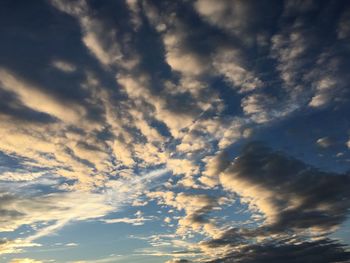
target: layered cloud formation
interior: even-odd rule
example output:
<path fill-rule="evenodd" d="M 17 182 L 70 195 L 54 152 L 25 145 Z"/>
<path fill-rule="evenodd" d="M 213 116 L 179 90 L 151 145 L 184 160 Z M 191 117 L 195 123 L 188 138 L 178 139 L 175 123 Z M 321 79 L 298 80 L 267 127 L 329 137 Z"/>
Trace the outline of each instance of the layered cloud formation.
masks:
<path fill-rule="evenodd" d="M 220 236 L 202 244 L 206 249 L 216 249 L 222 247 L 229 250 L 238 250 L 239 253 L 232 253 L 233 262 L 271 262 L 283 260 L 287 260 L 288 255 L 294 255 L 291 262 L 302 262 L 311 259 L 317 262 L 336 262 L 349 259 L 349 253 L 333 241 L 325 239 L 325 235 L 331 232 L 347 219 L 350 203 L 350 198 L 348 189 L 350 185 L 350 174 L 334 174 L 320 171 L 292 158 L 285 156 L 281 153 L 276 153 L 258 143 L 253 143 L 245 147 L 242 154 L 230 163 L 224 158 L 216 161 L 225 163 L 217 173 L 222 186 L 230 191 L 236 192 L 240 197 L 242 201 L 247 203 L 251 210 L 263 216 L 262 222 L 253 228 L 232 228 L 220 234 Z M 219 262 L 231 262 L 229 258 Z M 322 251 L 321 255 L 318 251 Z"/>
<path fill-rule="evenodd" d="M 4 1 L 1 8 L 0 81 L 0 252 L 8 262 L 135 262 L 137 258 L 158 262 L 345 262 L 350 260 L 347 244 L 346 229 L 350 206 L 349 144 L 350 132 L 349 107 L 350 7 L 347 1 L 296 1 L 205 0 L 175 1 L 131 0 L 119 1 L 51 0 L 32 3 L 25 1 Z M 78 225 L 84 222 L 93 222 L 107 228 L 127 227 L 130 233 L 124 238 L 129 242 L 144 242 L 144 247 L 132 247 L 97 258 L 81 257 L 62 258 L 53 252 L 42 256 L 53 233 L 59 235 L 67 225 Z M 137 235 L 131 234 L 133 227 L 143 228 L 144 233 Z M 151 230 L 148 226 L 155 222 L 157 227 Z M 72 250 L 80 246 L 64 246 Z"/>

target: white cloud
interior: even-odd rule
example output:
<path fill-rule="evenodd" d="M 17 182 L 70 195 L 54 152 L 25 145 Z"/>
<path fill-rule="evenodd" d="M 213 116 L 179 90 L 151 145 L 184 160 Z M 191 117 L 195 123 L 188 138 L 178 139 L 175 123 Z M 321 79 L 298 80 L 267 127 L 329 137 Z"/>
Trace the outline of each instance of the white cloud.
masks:
<path fill-rule="evenodd" d="M 136 217 L 134 218 L 130 218 L 126 217 L 120 218 L 102 219 L 101 221 L 106 223 L 108 224 L 123 223 L 130 224 L 135 226 L 144 225 L 145 222 L 149 221 L 156 220 L 156 217 L 154 216 L 143 216 L 143 214 L 141 211 L 137 211 L 135 214 Z"/>
<path fill-rule="evenodd" d="M 94 17 L 86 1 L 82 0 L 71 2 L 73 1 L 57 0 L 51 0 L 52 5 L 61 11 L 69 14 L 75 17 L 80 23 L 83 36 L 82 40 L 85 45 L 96 58 L 105 66 L 111 66 L 121 61 L 122 55 L 119 44 L 118 45 L 116 34 L 116 30 L 109 28 L 100 20 Z"/>
<path fill-rule="evenodd" d="M 60 60 L 55 59 L 55 60 L 52 61 L 52 66 L 61 71 L 67 73 L 71 73 L 75 71 L 76 71 L 76 66 L 68 61 Z"/>
<path fill-rule="evenodd" d="M 194 6 L 196 10 L 205 20 L 214 25 L 228 32 L 238 36 L 244 41 L 248 44 L 250 44 L 252 39 L 249 33 L 249 28 L 254 24 L 254 20 L 256 17 L 254 14 L 254 8 L 249 1 L 241 1 L 219 0 L 214 2 L 210 0 L 199 0 L 194 2 Z"/>
<path fill-rule="evenodd" d="M 124 223 L 133 225 L 135 226 L 144 225 L 144 223 L 153 219 L 153 217 L 148 218 L 146 217 L 141 217 L 131 218 L 123 217 L 125 218 L 120 218 L 106 219 L 100 220 L 108 224 Z"/>
<path fill-rule="evenodd" d="M 335 92 L 337 84 L 339 83 L 333 79 L 328 77 L 324 77 L 316 82 L 316 93 L 312 98 L 309 104 L 309 106 L 317 108 L 317 107 L 321 107 L 324 106 L 330 102 L 334 96 L 333 93 Z"/>
<path fill-rule="evenodd" d="M 0 232 L 12 231 L 23 225 L 28 225 L 37 230 L 32 234 L 23 239 L 17 239 L 16 240 L 2 243 L 0 253 L 13 253 L 10 251 L 21 251 L 21 248 L 36 245 L 32 242 L 41 237 L 46 236 L 58 231 L 68 223 L 84 220 L 100 218 L 105 216 L 111 212 L 119 211 L 124 205 L 129 204 L 145 191 L 149 186 L 151 181 L 165 174 L 167 171 L 163 169 L 150 172 L 139 177 L 110 182 L 102 193 L 94 193 L 83 191 L 79 191 L 59 193 L 55 193 L 32 197 L 28 196 L 17 196 L 5 193 L 2 193 L 0 197 L 0 210 L 3 211 L 0 222 Z M 140 214 L 137 214 L 139 222 L 143 221 Z M 41 225 L 41 221 L 49 224 Z M 84 203 L 80 202 L 84 199 Z"/>
<path fill-rule="evenodd" d="M 316 142 L 320 147 L 325 148 L 326 148 L 330 147 L 333 143 L 333 141 L 328 137 L 321 137 L 323 138 L 319 138 Z"/>
<path fill-rule="evenodd" d="M 239 51 L 234 49 L 219 49 L 219 50 L 213 59 L 213 66 L 217 69 L 218 73 L 223 75 L 227 81 L 231 84 L 233 89 L 237 89 L 240 93 L 252 91 L 259 88 L 263 87 L 263 82 L 252 72 L 251 72 L 244 67 L 242 60 L 244 60 L 240 56 Z"/>
<path fill-rule="evenodd" d="M 126 0 L 126 3 L 130 11 L 131 15 L 131 23 L 133 24 L 134 28 L 135 32 L 136 31 L 141 27 L 142 23 L 141 13 L 140 2 L 137 0 Z"/>
<path fill-rule="evenodd" d="M 205 235 L 214 236 L 220 231 L 215 224 L 215 220 L 208 220 L 204 219 L 207 215 L 209 213 L 215 209 L 220 206 L 221 200 L 220 198 L 212 197 L 205 194 L 190 194 L 182 193 L 176 194 L 170 191 L 158 191 L 154 192 L 149 192 L 147 195 L 152 199 L 158 200 L 158 204 L 171 206 L 175 208 L 180 211 L 184 210 L 186 215 L 178 220 L 178 227 L 176 233 L 181 236 L 185 236 L 189 235 L 193 232 L 200 233 Z"/>
<path fill-rule="evenodd" d="M 9 263 L 43 263 L 48 261 L 34 260 L 36 259 L 26 258 L 14 258 L 16 259 L 12 259 Z"/>
<path fill-rule="evenodd" d="M 22 79 L 14 73 L 11 72 L 3 68 L 0 68 L 0 82 L 3 88 L 7 90 L 16 94 L 22 103 L 33 110 L 46 113 L 64 121 L 71 123 L 78 122 L 85 114 L 85 110 L 82 106 L 75 104 L 66 102 L 59 100 L 55 97 L 47 92 L 42 88 L 40 88 L 26 80 Z"/>
<path fill-rule="evenodd" d="M 74 247 L 79 246 L 79 244 L 72 242 L 70 243 L 65 244 L 65 246 L 70 247 Z"/>

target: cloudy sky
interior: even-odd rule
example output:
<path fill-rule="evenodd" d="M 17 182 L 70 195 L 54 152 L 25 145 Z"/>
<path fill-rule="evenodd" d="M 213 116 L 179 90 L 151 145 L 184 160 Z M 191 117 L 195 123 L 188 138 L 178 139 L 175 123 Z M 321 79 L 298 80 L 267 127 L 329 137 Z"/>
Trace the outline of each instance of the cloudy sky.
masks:
<path fill-rule="evenodd" d="M 102 263 L 106 262 L 181 263 L 197 262 L 206 263 L 251 263 L 350 262 L 350 13 L 350 1 L 291 0 L 59 0 L 1 0 L 0 9 L 0 263 Z"/>

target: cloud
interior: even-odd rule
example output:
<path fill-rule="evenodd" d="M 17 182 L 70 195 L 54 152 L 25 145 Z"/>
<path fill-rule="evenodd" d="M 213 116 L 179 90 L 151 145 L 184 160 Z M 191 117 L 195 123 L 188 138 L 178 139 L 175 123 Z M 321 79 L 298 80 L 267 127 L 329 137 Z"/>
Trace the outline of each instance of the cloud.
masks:
<path fill-rule="evenodd" d="M 134 226 L 143 225 L 145 221 L 147 221 L 151 220 L 151 219 L 140 217 L 138 218 L 123 218 L 107 219 L 101 220 L 104 222 L 108 224 L 123 223 L 134 225 Z"/>
<path fill-rule="evenodd" d="M 220 174 L 220 182 L 227 189 L 237 193 L 257 211 L 263 213 L 266 218 L 266 224 L 274 230 L 279 231 L 283 231 L 283 229 L 294 229 L 322 231 L 329 231 L 338 226 L 346 219 L 349 207 L 349 194 L 347 189 L 350 183 L 350 178 L 348 174 L 335 174 L 320 171 L 301 162 L 292 158 L 285 157 L 280 153 L 275 153 L 266 148 L 256 144 L 251 144 L 246 147 L 241 155 L 228 167 Z"/>
<path fill-rule="evenodd" d="M 190 263 L 191 261 L 184 259 L 175 259 L 167 261 L 164 263 Z"/>
<path fill-rule="evenodd" d="M 328 137 L 323 137 L 321 138 L 320 138 L 316 141 L 317 145 L 323 148 L 328 148 L 334 144 L 334 142 Z"/>
<path fill-rule="evenodd" d="M 85 0 L 73 1 L 53 0 L 51 2 L 54 7 L 61 11 L 69 14 L 76 17 L 80 24 L 83 34 L 82 40 L 85 45 L 89 50 L 98 60 L 101 64 L 108 67 L 113 65 L 121 59 L 122 55 L 121 49 L 116 39 L 116 30 L 108 27 L 99 19 L 94 17 L 88 4 Z"/>
<path fill-rule="evenodd" d="M 79 246 L 79 244 L 72 242 L 73 243 L 69 243 L 65 244 L 65 246 L 70 247 L 74 247 Z"/>
<path fill-rule="evenodd" d="M 347 82 L 348 76 L 343 73 L 343 68 L 348 62 L 342 58 L 346 57 L 348 52 L 336 39 L 333 39 L 329 46 L 323 44 L 323 40 L 328 34 L 332 34 L 332 30 L 325 32 L 321 34 L 311 26 L 306 19 L 309 13 L 314 12 L 321 13 L 332 6 L 327 3 L 319 5 L 312 1 L 306 1 L 302 4 L 298 4 L 294 1 L 287 1 L 284 7 L 284 14 L 281 21 L 282 25 L 280 32 L 274 35 L 272 38 L 271 56 L 279 63 L 276 68 L 280 73 L 280 77 L 283 81 L 285 90 L 288 90 L 289 96 L 292 100 L 298 99 L 294 103 L 301 105 L 306 103 L 313 108 L 323 108 L 332 105 L 332 102 L 339 101 L 344 101 L 341 94 L 346 93 L 346 88 L 344 84 Z M 292 23 L 287 22 L 290 17 L 296 17 L 298 22 Z M 330 20 L 325 26 L 334 22 Z M 312 87 L 312 92 L 308 87 L 310 84 Z M 316 18 L 315 23 L 318 23 Z"/>
<path fill-rule="evenodd" d="M 206 20 L 211 24 L 216 26 L 230 33 L 235 35 L 247 43 L 251 44 L 250 33 L 249 35 L 252 26 L 253 28 L 255 24 L 255 20 L 257 17 L 255 13 L 256 11 L 254 5 L 252 5 L 252 1 L 233 1 L 222 0 L 218 1 L 214 4 L 211 0 L 201 0 L 199 1 L 195 1 L 194 6 L 198 13 Z"/>
<path fill-rule="evenodd" d="M 43 221 L 59 221 L 64 222 L 72 220 L 85 220 L 91 218 L 101 217 L 113 210 L 113 207 L 104 203 L 104 197 L 100 195 L 81 192 L 74 192 L 70 193 L 59 193 L 33 197 L 22 197 L 13 195 L 9 193 L 1 193 L 0 205 L 1 207 L 1 218 L 0 227 L 1 231 L 12 231 L 23 225 L 29 225 L 34 226 L 34 224 Z M 75 202 L 79 196 L 84 198 L 88 203 L 87 205 L 82 205 Z"/>
<path fill-rule="evenodd" d="M 14 258 L 16 259 L 12 259 L 9 263 L 42 263 L 45 261 L 38 260 L 27 258 Z"/>
<path fill-rule="evenodd" d="M 263 86 L 263 82 L 252 72 L 248 71 L 250 70 L 245 69 L 242 61 L 245 61 L 240 56 L 240 52 L 236 49 L 225 49 L 221 48 L 217 53 L 213 59 L 213 66 L 217 69 L 218 73 L 224 75 L 226 80 L 232 85 L 232 88 L 237 88 L 241 93 L 246 92 L 252 91 L 259 88 Z"/>
<path fill-rule="evenodd" d="M 67 73 L 71 73 L 75 71 L 76 71 L 76 66 L 73 64 L 69 62 L 62 60 L 53 60 L 52 62 L 52 66 L 61 71 Z"/>
<path fill-rule="evenodd" d="M 185 28 L 181 28 L 181 24 L 177 26 L 179 27 L 174 30 L 170 30 L 165 33 L 163 38 L 163 42 L 165 46 L 166 50 L 166 61 L 173 70 L 180 72 L 185 75 L 199 75 L 205 73 L 209 67 L 206 59 L 198 54 L 188 49 L 185 44 L 186 33 L 185 32 Z"/>
<path fill-rule="evenodd" d="M 349 259 L 350 254 L 346 250 L 344 246 L 337 241 L 325 238 L 325 236 L 333 232 L 347 219 L 350 206 L 348 189 L 350 185 L 350 174 L 338 174 L 321 171 L 291 157 L 286 156 L 280 152 L 275 152 L 259 143 L 251 143 L 244 147 L 242 153 L 230 162 L 227 153 L 222 153 L 212 160 L 207 167 L 207 176 L 217 176 L 221 185 L 227 190 L 237 193 L 242 203 L 246 203 L 252 214 L 263 215 L 263 220 L 259 219 L 252 227 L 239 226 L 217 232 L 214 238 L 208 241 L 198 243 L 203 252 L 214 258 L 221 258 L 209 262 L 229 262 L 234 258 L 239 262 L 271 262 L 288 259 L 289 253 L 300 256 L 295 262 L 300 262 L 307 258 L 318 259 L 318 254 L 313 252 L 329 247 L 320 258 L 321 262 L 332 262 L 337 260 L 344 262 Z"/>
<path fill-rule="evenodd" d="M 141 211 L 139 211 L 135 213 L 136 217 L 134 218 L 130 218 L 126 217 L 122 218 L 102 219 L 101 221 L 102 221 L 108 224 L 123 223 L 130 224 L 135 226 L 144 225 L 145 222 L 154 220 L 157 218 L 153 216 L 145 217 Z"/>
<path fill-rule="evenodd" d="M 312 107 L 320 107 L 327 104 L 330 100 L 332 96 L 329 93 L 330 90 L 334 90 L 337 83 L 336 81 L 332 79 L 327 78 L 325 79 L 321 79 L 318 83 L 317 88 L 318 92 L 316 94 L 311 100 L 309 104 Z"/>
<path fill-rule="evenodd" d="M 23 250 L 23 248 L 34 247 L 40 247 L 41 245 L 33 242 L 22 239 L 16 239 L 12 240 L 4 239 L 0 239 L 0 254 L 10 254 L 21 253 Z"/>
<path fill-rule="evenodd" d="M 349 25 L 350 17 L 350 11 L 349 9 L 345 9 L 339 20 L 338 31 L 337 29 L 338 37 L 338 38 L 342 39 L 346 39 L 350 37 L 350 29 Z"/>
<path fill-rule="evenodd" d="M 36 111 L 42 112 L 67 122 L 72 123 L 77 121 L 84 116 L 85 112 L 84 108 L 82 106 L 74 104 L 62 102 L 50 94 L 46 92 L 42 89 L 21 78 L 13 73 L 4 68 L 0 68 L 1 87 L 6 90 L 15 93 L 19 100 L 26 106 Z"/>
<path fill-rule="evenodd" d="M 276 102 L 276 98 L 271 97 L 264 94 L 252 94 L 242 99 L 242 101 L 241 105 L 243 109 L 243 110 L 246 114 L 251 116 L 252 119 L 258 123 L 263 123 L 269 121 L 270 121 L 273 116 L 271 116 L 272 111 L 271 111 L 275 106 Z"/>
<path fill-rule="evenodd" d="M 220 205 L 221 205 L 223 200 L 220 198 L 203 194 L 187 194 L 183 193 L 175 194 L 170 191 L 165 192 L 157 191 L 155 192 L 150 192 L 147 194 L 150 198 L 158 200 L 158 204 L 163 205 L 171 206 L 175 208 L 180 211 L 185 211 L 185 216 L 179 219 L 178 222 L 177 234 L 182 236 L 190 234 L 192 232 L 199 232 L 205 235 L 214 235 L 218 230 L 215 225 L 215 220 L 209 218 L 209 214 L 216 209 L 219 209 Z"/>
<path fill-rule="evenodd" d="M 13 231 L 26 224 L 36 231 L 32 234 L 23 239 L 4 240 L 1 246 L 0 253 L 13 253 L 13 251 L 20 251 L 24 247 L 28 247 L 37 245 L 33 241 L 41 237 L 49 235 L 56 232 L 67 224 L 73 222 L 104 217 L 109 213 L 119 211 L 124 205 L 129 204 L 145 191 L 151 180 L 163 175 L 167 170 L 161 170 L 153 171 L 138 177 L 111 182 L 106 186 L 103 192 L 97 193 L 93 193 L 85 191 L 59 192 L 35 196 L 26 196 L 3 192 L 0 196 L 0 213 L 1 217 L 0 224 L 0 232 Z M 82 199 L 85 200 L 84 204 L 80 203 Z M 46 221 L 47 225 L 41 223 Z M 137 217 L 141 218 L 139 213 Z"/>
<path fill-rule="evenodd" d="M 249 245 L 244 247 L 239 251 L 232 253 L 225 257 L 215 260 L 207 261 L 207 263 L 224 263 L 232 262 L 247 263 L 282 262 L 280 261 L 291 263 L 304 262 L 308 262 L 308 261 L 324 263 L 333 262 L 347 262 L 350 258 L 350 253 L 345 250 L 344 246 L 334 241 L 327 239 L 320 239 L 322 240 L 300 242 L 296 244 L 292 244 L 276 242 L 269 243 L 261 245 Z"/>
<path fill-rule="evenodd" d="M 169 158 L 167 161 L 167 167 L 171 170 L 172 170 L 174 174 L 179 175 L 184 174 L 188 176 L 190 176 L 199 172 L 198 167 L 191 161 L 187 159 L 181 159 Z"/>
<path fill-rule="evenodd" d="M 103 175 L 110 167 L 108 148 L 105 143 L 100 141 L 95 137 L 96 131 L 92 131 L 78 132 L 68 123 L 57 122 L 38 125 L 35 123 L 19 121 L 17 122 L 10 119 L 2 122 L 0 132 L 3 139 L 0 144 L 0 148 L 3 153 L 18 159 L 21 165 L 16 171 L 10 168 L 12 175 L 8 173 L 7 179 L 26 180 L 31 177 L 29 173 L 32 173 L 32 179 L 40 178 L 46 175 L 50 171 L 52 176 L 60 176 L 75 180 L 78 186 L 87 188 L 93 183 L 101 182 Z M 91 175 L 96 175 L 92 167 L 99 169 L 100 175 L 92 177 Z M 75 123 L 82 129 L 86 120 L 82 120 L 82 123 Z"/>
<path fill-rule="evenodd" d="M 113 254 L 108 257 L 102 258 L 91 260 L 83 260 L 73 261 L 69 261 L 69 263 L 105 263 L 116 262 L 120 261 L 124 259 L 124 257 L 120 255 L 115 255 Z"/>
<path fill-rule="evenodd" d="M 133 29 L 137 31 L 140 28 L 142 24 L 141 11 L 140 2 L 137 0 L 126 0 L 126 3 L 130 11 L 131 15 L 131 22 L 135 28 Z"/>
<path fill-rule="evenodd" d="M 44 67 L 32 66 L 35 70 L 24 73 L 19 59 L 6 65 L 6 59 L 0 69 L 0 157 L 11 160 L 0 168 L 0 232 L 13 232 L 26 224 L 34 232 L 24 238 L 0 241 L 2 253 L 18 253 L 27 247 L 40 245 L 33 242 L 41 237 L 54 233 L 69 223 L 86 220 L 99 220 L 107 224 L 120 223 L 139 225 L 159 217 L 135 215 L 111 218 L 106 216 L 128 205 L 135 206 L 157 203 L 160 208 L 170 208 L 169 213 L 161 217 L 174 234 L 171 238 L 150 238 L 150 245 L 170 250 L 145 251 L 145 255 L 173 256 L 181 263 L 180 256 L 209 256 L 232 262 L 236 254 L 238 262 L 254 262 L 258 253 L 264 254 L 262 260 L 281 261 L 281 251 L 301 253 L 300 260 L 304 260 L 308 248 L 315 253 L 322 245 L 331 252 L 323 257 L 330 260 L 335 249 L 344 254 L 339 243 L 324 238 L 343 223 L 349 211 L 349 175 L 322 171 L 286 155 L 255 144 L 248 145 L 236 159 L 231 156 L 249 137 L 290 117 L 321 113 L 331 107 L 337 115 L 348 100 L 348 10 L 341 9 L 342 4 L 310 1 L 276 1 L 224 0 L 178 1 L 147 1 L 129 0 L 111 3 L 111 8 L 85 0 L 51 0 L 50 13 L 54 21 L 48 28 L 63 28 L 75 36 L 62 48 L 50 50 L 42 59 L 25 54 L 29 61 L 43 61 Z M 42 34 L 30 29 L 21 46 L 31 49 Z M 59 82 L 53 92 L 48 84 L 56 75 L 70 83 L 67 87 Z M 324 148 L 331 147 L 330 137 L 317 139 L 316 144 Z M 236 216 L 251 217 L 244 222 L 230 222 L 231 211 Z M 4 44 L 4 51 L 15 55 L 9 44 Z M 228 204 L 235 207 L 226 214 L 222 210 Z M 179 237 L 193 242 L 180 243 Z M 182 251 L 173 251 L 171 247 L 181 247 Z M 22 32 L 15 33 L 21 40 Z M 83 205 L 76 200 L 86 200 Z"/>
<path fill-rule="evenodd" d="M 188 77 L 194 77 L 206 73 L 210 68 L 210 64 L 208 58 L 202 55 L 193 48 L 192 48 L 190 44 L 187 24 L 180 19 L 173 13 L 170 17 L 166 17 L 160 12 L 159 7 L 146 2 L 144 4 L 146 17 L 155 29 L 164 28 L 164 30 L 159 30 L 161 34 L 161 39 L 165 49 L 165 62 L 176 72 L 178 72 Z M 166 12 L 171 12 L 170 10 L 166 10 Z"/>

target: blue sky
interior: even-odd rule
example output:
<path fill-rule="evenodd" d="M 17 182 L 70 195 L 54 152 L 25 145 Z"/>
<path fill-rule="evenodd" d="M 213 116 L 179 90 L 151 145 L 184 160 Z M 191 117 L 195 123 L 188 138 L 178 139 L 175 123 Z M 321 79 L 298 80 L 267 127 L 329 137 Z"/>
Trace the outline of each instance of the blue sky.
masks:
<path fill-rule="evenodd" d="M 349 262 L 350 222 L 349 218 L 350 200 L 350 88 L 350 5 L 348 1 L 248 0 L 103 0 L 3 0 L 0 6 L 0 262 L 9 263 L 97 263 L 108 262 L 179 263 L 200 262 L 205 263 L 228 262 L 246 263 L 265 262 Z"/>

